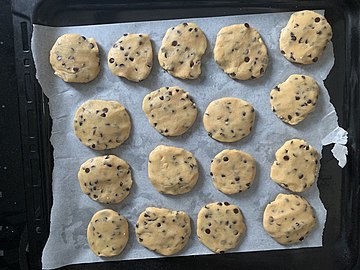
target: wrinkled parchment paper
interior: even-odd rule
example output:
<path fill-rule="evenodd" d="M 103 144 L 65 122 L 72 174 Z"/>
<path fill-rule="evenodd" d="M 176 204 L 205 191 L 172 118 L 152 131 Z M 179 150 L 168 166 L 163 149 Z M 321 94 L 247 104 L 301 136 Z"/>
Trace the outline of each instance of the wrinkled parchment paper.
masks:
<path fill-rule="evenodd" d="M 312 233 L 302 243 L 284 247 L 273 240 L 262 229 L 262 217 L 265 206 L 276 197 L 277 193 L 289 193 L 270 180 L 270 168 L 275 158 L 275 152 L 287 140 L 294 138 L 301 138 L 307 141 L 321 153 L 323 144 L 338 143 L 335 151 L 341 158 L 343 166 L 346 162 L 345 152 L 346 132 L 338 127 L 337 116 L 323 83 L 334 63 L 332 44 L 329 44 L 323 56 L 317 63 L 305 66 L 292 64 L 281 55 L 278 46 L 279 31 L 286 25 L 291 13 L 266 14 L 130 23 L 56 28 L 34 25 L 32 46 L 37 72 L 37 77 L 45 93 L 49 98 L 50 113 L 53 120 L 51 142 L 54 146 L 53 203 L 51 218 L 50 236 L 43 252 L 43 268 L 48 269 L 70 264 L 95 262 L 111 260 L 125 260 L 161 257 L 138 244 L 135 238 L 134 227 L 139 214 L 148 206 L 164 207 L 188 212 L 192 220 L 192 234 L 186 247 L 177 255 L 182 256 L 212 253 L 196 238 L 196 216 L 201 207 L 208 203 L 216 201 L 226 201 L 238 205 L 242 209 L 248 229 L 240 244 L 231 252 L 236 252 L 322 246 L 322 236 L 326 215 L 326 211 L 319 197 L 319 191 L 316 185 L 302 194 L 313 206 L 316 213 L 318 223 Z M 270 64 L 263 77 L 249 81 L 234 81 L 221 71 L 213 59 L 213 50 L 217 32 L 224 26 L 247 22 L 258 30 L 267 46 L 270 58 Z M 125 106 L 130 114 L 133 126 L 131 134 L 126 143 L 115 149 L 106 151 L 94 151 L 81 144 L 74 134 L 72 127 L 72 123 L 76 108 L 89 99 L 117 100 Z M 208 49 L 203 58 L 202 73 L 197 80 L 179 80 L 166 73 L 160 68 L 156 57 L 163 36 L 168 28 L 184 22 L 196 22 L 208 38 Z M 128 162 L 132 168 L 134 183 L 129 196 L 119 205 L 104 205 L 93 201 L 80 190 L 77 178 L 78 169 L 83 162 L 92 157 L 106 154 L 115 154 Z M 143 97 L 151 91 L 161 87 L 178 85 L 190 93 L 197 105 L 199 112 L 195 124 L 183 136 L 170 138 L 163 137 L 150 126 L 141 107 Z M 184 195 L 174 196 L 161 195 L 152 186 L 147 178 L 147 156 L 159 144 L 182 147 L 192 152 L 198 160 L 200 172 L 198 183 L 192 191 Z M 64 33 L 76 33 L 96 39 L 100 48 L 101 71 L 97 79 L 87 84 L 66 83 L 54 75 L 48 59 L 50 49 L 57 38 Z M 202 123 L 202 116 L 207 106 L 211 101 L 226 96 L 241 98 L 253 104 L 256 112 L 256 120 L 252 133 L 241 141 L 233 143 L 220 143 L 208 137 Z M 269 94 L 272 88 L 293 73 L 312 75 L 319 84 L 321 91 L 316 109 L 303 122 L 296 126 L 291 126 L 284 123 L 271 112 L 269 101 Z M 154 52 L 154 66 L 150 75 L 144 82 L 134 83 L 112 75 L 107 66 L 107 52 L 112 45 L 123 33 L 147 33 L 151 36 Z M 209 171 L 211 159 L 219 152 L 227 148 L 240 149 L 252 155 L 257 160 L 257 175 L 249 191 L 229 196 L 217 191 L 211 182 Z M 130 240 L 121 255 L 111 258 L 100 258 L 94 255 L 88 246 L 86 236 L 86 228 L 94 212 L 108 207 L 119 212 L 129 220 Z"/>

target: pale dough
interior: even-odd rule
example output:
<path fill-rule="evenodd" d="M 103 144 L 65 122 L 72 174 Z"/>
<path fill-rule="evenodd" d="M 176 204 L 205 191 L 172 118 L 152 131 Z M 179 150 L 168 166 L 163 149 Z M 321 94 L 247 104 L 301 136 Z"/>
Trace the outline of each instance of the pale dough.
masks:
<path fill-rule="evenodd" d="M 273 112 L 283 121 L 288 124 L 295 125 L 302 121 L 306 118 L 308 114 L 314 110 L 316 105 L 319 93 L 319 87 L 315 80 L 312 77 L 304 75 L 293 74 L 284 82 L 278 85 L 271 91 L 270 96 L 270 101 Z"/>
<path fill-rule="evenodd" d="M 95 255 L 99 256 L 108 257 L 115 256 L 121 253 L 125 247 L 127 243 L 129 238 L 128 223 L 126 219 L 122 216 L 116 212 L 110 209 L 105 209 L 95 213 L 92 218 L 87 228 L 87 237 L 88 243 L 91 249 Z"/>
<path fill-rule="evenodd" d="M 163 39 L 158 55 L 158 59 L 161 67 L 173 76 L 182 79 L 197 79 L 201 73 L 201 59 L 205 52 L 207 47 L 207 40 L 201 29 L 194 23 L 184 23 L 168 29 Z"/>
<path fill-rule="evenodd" d="M 210 137 L 221 142 L 234 142 L 246 137 L 251 131 L 255 118 L 254 107 L 249 103 L 239 98 L 225 97 L 213 101 L 209 104 L 205 112 L 203 120 L 204 126 Z"/>
<path fill-rule="evenodd" d="M 155 189 L 161 193 L 175 195 L 187 193 L 194 187 L 197 182 L 199 175 L 197 161 L 192 153 L 182 148 L 172 147 L 171 146 L 159 145 L 150 153 L 148 163 L 148 177 Z"/>
<path fill-rule="evenodd" d="M 188 241 L 191 233 L 190 219 L 187 213 L 180 211 L 174 211 L 164 208 L 148 207 L 140 215 L 136 224 L 136 228 L 135 230 L 137 239 L 140 244 L 148 249 L 163 255 L 168 256 L 177 253 L 183 249 Z"/>
<path fill-rule="evenodd" d="M 100 67 L 99 50 L 95 39 L 91 38 L 87 38 L 78 34 L 64 34 L 57 39 L 50 52 L 50 62 L 55 74 L 66 82 L 86 83 L 95 79 L 98 75 L 100 71 Z"/>
<path fill-rule="evenodd" d="M 199 212 L 197 220 L 197 235 L 200 242 L 215 253 L 223 253 L 228 250 L 237 247 L 241 238 L 245 233 L 246 227 L 243 216 L 239 207 L 228 203 L 229 202 L 216 202 L 205 205 Z"/>
<path fill-rule="evenodd" d="M 271 179 L 283 187 L 294 192 L 302 192 L 314 184 L 319 170 L 319 155 L 317 151 L 304 140 L 296 139 L 291 139 L 293 140 L 286 141 L 282 147 L 278 149 L 275 155 L 276 159 L 271 168 Z"/>
<path fill-rule="evenodd" d="M 210 172 L 214 186 L 220 191 L 226 194 L 233 194 L 238 193 L 243 191 L 248 190 L 254 179 L 256 171 L 256 162 L 252 156 L 242 151 L 238 150 L 234 150 L 226 149 L 217 154 L 211 162 Z"/>
<path fill-rule="evenodd" d="M 113 155 L 106 155 L 92 158 L 83 163 L 80 167 L 78 174 L 79 183 L 82 191 L 92 199 L 101 203 L 119 203 L 125 199 L 128 195 L 132 185 L 132 176 L 129 165 L 123 160 Z"/>
<path fill-rule="evenodd" d="M 130 134 L 131 126 L 130 118 L 125 108 L 118 101 L 94 100 L 88 100 L 79 107 L 75 115 L 73 125 L 75 132 L 75 134 L 83 144 L 95 150 L 111 149 L 117 147 L 126 141 Z"/>
<path fill-rule="evenodd" d="M 165 136 L 176 136 L 181 135 L 187 131 L 193 124 L 196 119 L 197 113 L 197 109 L 195 104 L 189 96 L 189 94 L 179 87 L 176 86 L 172 87 L 163 87 L 150 93 L 144 97 L 142 107 L 147 117 L 150 124 L 161 134 Z"/>
<path fill-rule="evenodd" d="M 263 216 L 263 226 L 266 232 L 276 241 L 281 244 L 292 244 L 303 241 L 304 239 L 314 227 L 316 223 L 315 215 L 312 206 L 301 196 L 290 194 L 278 194 L 275 200 L 269 203 L 266 207 Z"/>
<path fill-rule="evenodd" d="M 311 64 L 318 61 L 332 37 L 332 28 L 323 16 L 313 11 L 305 10 L 293 13 L 290 18 L 287 25 L 282 30 L 280 36 L 280 48 L 281 52 L 289 61 L 304 64 Z"/>
<path fill-rule="evenodd" d="M 214 59 L 221 69 L 232 78 L 243 80 L 258 78 L 264 75 L 267 68 L 269 60 L 268 57 L 267 48 L 260 35 L 255 28 L 251 27 L 248 23 L 243 24 L 237 24 L 224 27 L 218 32 L 214 50 Z"/>
<path fill-rule="evenodd" d="M 108 65 L 110 70 L 113 74 L 118 76 L 123 77 L 131 81 L 138 82 L 143 80 L 147 78 L 150 73 L 152 66 L 153 54 L 151 42 L 149 36 L 145 34 L 124 34 L 112 47 L 109 51 L 108 56 Z"/>

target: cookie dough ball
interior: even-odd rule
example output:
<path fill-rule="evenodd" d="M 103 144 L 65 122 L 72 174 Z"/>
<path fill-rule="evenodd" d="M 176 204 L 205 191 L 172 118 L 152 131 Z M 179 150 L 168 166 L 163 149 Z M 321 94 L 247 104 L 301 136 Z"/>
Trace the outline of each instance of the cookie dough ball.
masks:
<path fill-rule="evenodd" d="M 161 193 L 166 194 L 175 195 L 187 193 L 194 187 L 197 182 L 199 175 L 197 161 L 192 153 L 182 148 L 172 147 L 171 146 L 159 145 L 150 153 L 148 163 L 148 178 L 156 190 Z"/>
<path fill-rule="evenodd" d="M 319 93 L 319 87 L 315 80 L 312 77 L 304 75 L 293 74 L 284 82 L 278 85 L 271 91 L 270 96 L 270 101 L 273 112 L 283 121 L 291 125 L 295 125 L 304 120 L 307 116 L 310 113 L 314 110 L 316 105 Z"/>
<path fill-rule="evenodd" d="M 275 200 L 269 203 L 266 207 L 263 217 L 263 226 L 266 232 L 276 241 L 281 244 L 292 244 L 303 241 L 304 239 L 314 227 L 316 223 L 315 215 L 312 206 L 301 196 L 290 194 L 278 194 Z"/>
<path fill-rule="evenodd" d="M 125 247 L 128 241 L 129 236 L 128 227 L 128 223 L 126 219 L 122 216 L 116 212 L 110 209 L 105 209 L 95 213 L 92 218 L 88 226 L 87 231 L 87 237 L 88 243 L 91 249 L 95 255 L 99 256 L 108 257 L 115 256 L 121 253 Z"/>
<path fill-rule="evenodd" d="M 313 11 L 303 10 L 292 14 L 285 28 L 282 29 L 280 36 L 280 48 L 281 52 L 289 61 L 304 64 L 311 64 L 318 61 L 332 37 L 332 31 L 331 27 L 325 18 L 321 15 Z"/>
<path fill-rule="evenodd" d="M 136 229 L 135 229 L 137 240 L 140 244 L 150 250 L 166 256 L 172 255 L 182 250 L 188 242 L 191 232 L 190 218 L 189 218 L 188 214 L 182 211 L 173 211 L 169 209 L 163 208 L 148 207 L 140 215 L 136 224 Z"/>
<path fill-rule="evenodd" d="M 282 187 L 294 192 L 303 192 L 315 183 L 319 169 L 319 155 L 317 151 L 304 140 L 297 139 L 293 139 L 286 142 L 276 153 L 276 159 L 271 168 L 271 179 Z"/>
<path fill-rule="evenodd" d="M 131 125 L 130 118 L 125 108 L 118 101 L 94 100 L 88 100 L 79 107 L 75 115 L 73 125 L 75 134 L 83 144 L 94 150 L 98 150 L 111 149 L 117 147 L 126 141 L 130 135 Z"/>
<path fill-rule="evenodd" d="M 192 126 L 196 119 L 197 115 L 197 109 L 195 104 L 189 96 L 190 95 L 178 86 L 173 87 L 163 87 L 150 93 L 144 97 L 142 107 L 151 125 L 161 134 L 165 136 L 178 136 L 183 134 Z"/>
<path fill-rule="evenodd" d="M 125 199 L 128 195 L 132 184 L 132 175 L 128 163 L 121 159 L 113 155 L 108 155 L 104 156 L 101 156 L 89 159 L 81 165 L 78 173 L 78 177 L 80 185 L 82 191 L 92 199 L 101 203 L 119 203 Z"/>
<path fill-rule="evenodd" d="M 149 36 L 145 34 L 124 34 L 112 47 L 109 51 L 108 56 L 108 65 L 110 70 L 114 75 L 125 78 L 131 81 L 138 82 L 143 80 L 147 78 L 150 73 L 152 66 L 153 54 L 151 42 Z"/>
<path fill-rule="evenodd" d="M 201 59 L 205 52 L 207 47 L 207 41 L 205 36 L 201 29 L 194 23 L 184 23 L 168 29 L 162 41 L 162 44 L 158 54 L 158 59 L 161 67 L 173 76 L 182 79 L 197 79 L 201 73 Z"/>
<path fill-rule="evenodd" d="M 256 171 L 256 162 L 252 156 L 242 151 L 238 150 L 234 150 L 226 149 L 217 154 L 211 162 L 211 170 L 210 174 L 214 185 L 218 190 L 226 194 L 233 194 L 238 193 L 243 191 L 248 190 L 254 179 Z"/>
<path fill-rule="evenodd" d="M 228 26 L 223 28 L 218 32 L 214 50 L 214 59 L 221 69 L 232 78 L 240 80 L 247 80 L 261 77 L 266 70 L 269 60 L 266 46 L 263 41 L 260 35 L 255 28 L 250 27 L 248 23 L 243 24 L 237 24 Z"/>
<path fill-rule="evenodd" d="M 50 52 L 50 62 L 55 74 L 66 82 L 86 83 L 95 79 L 98 75 L 100 71 L 100 67 L 99 50 L 95 39 L 91 38 L 87 38 L 78 34 L 64 34 L 57 39 Z"/>
<path fill-rule="evenodd" d="M 246 228 L 240 208 L 236 205 L 232 205 L 227 202 L 214 202 L 216 203 L 207 204 L 199 211 L 197 221 L 197 235 L 200 242 L 215 253 L 223 253 L 228 250 L 234 248 L 239 244 L 241 237 L 245 234 Z"/>
<path fill-rule="evenodd" d="M 204 126 L 210 137 L 221 142 L 233 142 L 238 141 L 247 136 L 251 132 L 255 117 L 254 109 L 251 104 L 239 98 L 227 97 L 218 99 L 211 102 L 206 109 L 203 120 Z"/>

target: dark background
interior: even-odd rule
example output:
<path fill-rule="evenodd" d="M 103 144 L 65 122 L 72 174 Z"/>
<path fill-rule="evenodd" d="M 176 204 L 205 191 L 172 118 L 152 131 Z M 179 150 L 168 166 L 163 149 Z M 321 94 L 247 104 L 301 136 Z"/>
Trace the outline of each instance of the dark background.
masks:
<path fill-rule="evenodd" d="M 156 259 L 126 262 L 113 262 L 98 264 L 69 266 L 65 269 L 163 269 L 276 269 L 360 269 L 359 254 L 359 201 L 360 193 L 359 130 L 360 100 L 359 76 L 360 56 L 359 33 L 360 29 L 359 18 L 360 0 L 340 1 L 286 1 L 282 0 L 268 1 L 160 1 L 70 0 L 54 1 L 0 0 L 0 200 L 0 269 L 41 269 L 41 252 L 48 236 L 50 211 L 52 199 L 51 190 L 52 151 L 49 139 L 51 120 L 48 115 L 47 101 L 34 77 L 35 71 L 30 49 L 31 21 L 42 24 L 56 26 L 78 24 L 104 23 L 186 17 L 194 17 L 282 11 L 305 9 L 326 9 L 326 16 L 333 28 L 334 34 L 333 40 L 336 63 L 325 83 L 330 93 L 331 99 L 338 113 L 340 125 L 349 131 L 349 156 L 348 165 L 341 171 L 331 154 L 331 147 L 325 147 L 323 151 L 322 167 L 318 182 L 324 204 L 328 211 L 327 221 L 323 239 L 324 247 L 320 248 L 248 253 Z"/>

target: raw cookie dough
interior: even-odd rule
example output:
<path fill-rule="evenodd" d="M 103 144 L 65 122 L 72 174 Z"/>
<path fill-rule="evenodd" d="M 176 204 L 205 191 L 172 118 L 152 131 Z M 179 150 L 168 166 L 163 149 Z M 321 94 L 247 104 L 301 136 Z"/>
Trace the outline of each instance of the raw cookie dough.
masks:
<path fill-rule="evenodd" d="M 275 200 L 269 203 L 266 207 L 263 217 L 263 226 L 266 232 L 276 241 L 281 244 L 291 244 L 303 241 L 308 234 L 314 227 L 316 223 L 315 215 L 312 206 L 302 197 L 298 195 L 288 194 L 278 194 Z"/>
<path fill-rule="evenodd" d="M 197 235 L 201 243 L 214 252 L 219 253 L 223 253 L 228 250 L 236 247 L 239 243 L 242 236 L 245 232 L 246 228 L 240 208 L 236 205 L 232 205 L 227 202 L 214 202 L 216 203 L 207 204 L 199 211 L 197 221 Z"/>
<path fill-rule="evenodd" d="M 237 24 L 224 27 L 218 32 L 214 50 L 214 59 L 221 69 L 232 78 L 243 80 L 258 78 L 262 76 L 266 70 L 269 61 L 267 52 L 267 48 L 260 35 L 255 28 L 250 27 L 248 23 L 243 24 Z"/>
<path fill-rule="evenodd" d="M 293 74 L 284 82 L 278 85 L 271 91 L 270 96 L 270 101 L 273 112 L 283 121 L 291 125 L 295 125 L 305 119 L 308 114 L 314 110 L 316 105 L 319 93 L 319 87 L 316 82 L 312 77 L 304 75 Z"/>
<path fill-rule="evenodd" d="M 304 140 L 297 139 L 286 141 L 282 147 L 278 149 L 275 155 L 276 159 L 271 168 L 271 175 L 272 180 L 284 188 L 294 192 L 302 192 L 312 186 L 316 179 L 319 169 L 319 161 L 318 163 L 319 156 L 318 152 Z"/>
<path fill-rule="evenodd" d="M 89 159 L 80 166 L 78 173 L 78 177 L 80 185 L 82 191 L 92 199 L 101 203 L 119 203 L 125 199 L 128 195 L 132 184 L 132 175 L 128 163 L 114 155 L 107 155 L 105 156 L 101 156 Z"/>
<path fill-rule="evenodd" d="M 148 177 L 155 189 L 161 193 L 175 195 L 187 193 L 194 187 L 197 182 L 199 174 L 198 169 L 197 161 L 192 153 L 182 148 L 172 147 L 171 146 L 159 145 L 150 153 L 148 163 Z"/>
<path fill-rule="evenodd" d="M 221 142 L 235 142 L 245 137 L 251 132 L 254 120 L 255 120 L 255 115 L 253 106 L 249 103 L 239 98 L 225 97 L 213 101 L 209 104 L 205 112 L 203 120 L 204 126 L 207 131 L 209 136 L 214 139 Z"/>
<path fill-rule="evenodd" d="M 189 96 L 189 94 L 179 87 L 175 86 L 173 87 L 163 87 L 150 93 L 144 97 L 142 107 L 151 125 L 161 134 L 165 136 L 177 136 L 186 132 L 193 124 L 197 115 L 197 109 L 195 104 Z"/>
<path fill-rule="evenodd" d="M 217 154 L 211 162 L 210 174 L 214 185 L 218 190 L 226 194 L 233 194 L 238 193 L 244 191 L 248 189 L 252 183 L 254 179 L 256 171 L 256 162 L 252 156 L 242 151 L 238 150 L 234 150 L 226 149 Z"/>
<path fill-rule="evenodd" d="M 307 10 L 303 10 L 292 14 L 285 28 L 282 29 L 280 36 L 280 48 L 281 52 L 289 61 L 304 64 L 310 64 L 318 61 L 318 60 L 322 55 L 328 43 L 332 37 L 332 28 L 323 16 L 315 12 Z"/>
<path fill-rule="evenodd" d="M 118 101 L 94 100 L 88 100 L 80 106 L 76 112 L 73 125 L 75 132 L 75 134 L 83 144 L 95 150 L 111 149 L 117 147 L 127 140 L 129 136 L 131 128 L 131 123 L 130 118 L 125 108 Z"/>
<path fill-rule="evenodd" d="M 116 212 L 110 209 L 105 209 L 95 213 L 92 218 L 88 226 L 87 231 L 87 237 L 88 243 L 91 249 L 95 255 L 100 256 L 108 257 L 115 256 L 121 253 L 125 247 L 128 241 L 129 236 L 128 227 L 128 223 L 126 219 L 122 216 Z"/>
<path fill-rule="evenodd" d="M 158 54 L 158 59 L 161 67 L 173 76 L 182 79 L 197 79 L 201 73 L 201 59 L 207 48 L 207 41 L 205 36 L 201 29 L 194 23 L 184 23 L 168 29 L 162 41 L 162 44 Z"/>
<path fill-rule="evenodd" d="M 124 34 L 112 47 L 109 51 L 108 56 L 108 65 L 110 70 L 113 74 L 118 76 L 123 77 L 131 81 L 138 82 L 143 80 L 147 78 L 150 73 L 152 66 L 153 53 L 152 48 L 151 42 L 149 36 L 145 34 Z"/>
<path fill-rule="evenodd" d="M 164 208 L 147 207 L 140 215 L 136 224 L 136 229 L 135 229 L 137 240 L 139 243 L 150 250 L 166 256 L 172 255 L 182 250 L 188 241 L 191 233 L 190 219 L 187 213 L 182 211 L 174 211 Z"/>
<path fill-rule="evenodd" d="M 55 74 L 66 82 L 86 83 L 95 79 L 98 75 L 100 71 L 100 67 L 99 50 L 95 39 L 91 38 L 87 38 L 78 34 L 64 34 L 57 39 L 50 52 L 50 62 Z"/>

